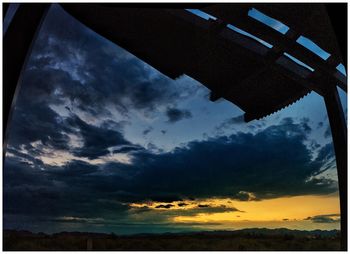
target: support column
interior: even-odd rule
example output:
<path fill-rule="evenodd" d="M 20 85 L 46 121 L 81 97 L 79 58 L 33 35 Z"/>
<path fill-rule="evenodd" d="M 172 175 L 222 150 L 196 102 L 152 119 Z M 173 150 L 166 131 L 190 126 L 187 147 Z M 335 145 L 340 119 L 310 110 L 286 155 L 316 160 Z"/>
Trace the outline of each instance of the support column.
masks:
<path fill-rule="evenodd" d="M 347 128 L 344 114 L 339 96 L 336 85 L 332 85 L 325 95 L 324 98 L 326 106 L 331 130 L 333 139 L 333 143 L 335 152 L 337 169 L 339 189 L 340 206 L 341 218 L 341 250 L 346 251 L 347 249 L 347 235 L 348 237 L 347 228 L 347 199 L 348 195 L 347 190 Z"/>
<path fill-rule="evenodd" d="M 12 108 L 16 100 L 16 94 L 19 88 L 18 84 L 21 84 L 21 76 L 31 52 L 31 50 L 42 23 L 49 8 L 50 4 L 44 3 L 22 3 L 18 8 L 3 38 L 3 142 L 4 154 L 6 147 L 6 133 L 11 114 Z"/>

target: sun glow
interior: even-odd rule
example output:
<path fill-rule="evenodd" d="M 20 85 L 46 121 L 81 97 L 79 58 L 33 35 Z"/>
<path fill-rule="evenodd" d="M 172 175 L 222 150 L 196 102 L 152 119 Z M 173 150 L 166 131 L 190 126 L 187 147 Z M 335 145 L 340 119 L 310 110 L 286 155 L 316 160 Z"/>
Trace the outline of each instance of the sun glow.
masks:
<path fill-rule="evenodd" d="M 330 214 L 335 218 L 339 218 L 339 201 L 337 193 L 323 196 L 310 195 L 278 198 L 262 200 L 244 201 L 240 201 L 227 198 L 217 198 L 190 200 L 175 201 L 170 203 L 162 202 L 156 202 L 134 203 L 128 205 L 133 210 L 148 208 L 146 212 L 150 213 L 154 212 L 168 214 L 170 222 L 177 223 L 199 223 L 203 224 L 218 223 L 222 225 L 231 226 L 253 227 L 257 226 L 270 227 L 279 227 L 302 228 L 335 228 L 339 228 L 339 222 L 334 219 L 334 223 L 314 223 L 307 218 Z"/>

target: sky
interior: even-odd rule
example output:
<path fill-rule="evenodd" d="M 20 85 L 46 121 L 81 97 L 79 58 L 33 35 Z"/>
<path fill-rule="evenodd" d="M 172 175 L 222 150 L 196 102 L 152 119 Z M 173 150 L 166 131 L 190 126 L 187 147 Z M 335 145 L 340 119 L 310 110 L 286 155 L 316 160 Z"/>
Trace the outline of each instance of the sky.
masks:
<path fill-rule="evenodd" d="M 205 230 L 230 230 L 255 227 L 303 229 L 339 229 L 339 202 L 335 158 L 326 110 L 321 97 L 312 92 L 291 106 L 260 120 L 247 123 L 243 121 L 243 111 L 233 104 L 222 99 L 215 102 L 209 100 L 209 89 L 185 74 L 172 80 L 118 46 L 99 36 L 68 15 L 57 5 L 53 5 L 42 27 L 25 70 L 10 125 L 4 169 L 4 228 L 48 232 L 73 231 L 110 232 L 121 234 L 174 232 Z M 346 114 L 346 94 L 339 90 Z"/>

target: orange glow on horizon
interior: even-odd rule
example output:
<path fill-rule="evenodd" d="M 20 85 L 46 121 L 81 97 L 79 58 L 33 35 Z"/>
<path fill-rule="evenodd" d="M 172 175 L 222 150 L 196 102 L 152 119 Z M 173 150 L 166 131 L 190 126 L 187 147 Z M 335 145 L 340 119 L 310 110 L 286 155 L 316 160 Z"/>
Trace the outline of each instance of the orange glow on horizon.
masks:
<path fill-rule="evenodd" d="M 256 225 L 262 225 L 265 227 L 284 227 L 306 229 L 327 228 L 325 229 L 339 228 L 339 222 L 331 223 L 313 223 L 305 219 L 309 217 L 331 214 L 340 214 L 338 193 L 332 193 L 334 194 L 321 196 L 311 195 L 277 198 L 258 201 L 241 201 L 225 198 L 215 198 L 196 200 L 189 200 L 177 201 L 170 203 L 159 202 L 137 203 L 130 204 L 131 209 L 136 209 L 144 207 L 148 208 L 150 212 L 169 214 L 169 220 L 174 223 L 199 223 L 203 224 L 218 223 L 225 226 L 233 225 L 241 227 L 253 227 Z M 204 205 L 211 208 L 227 208 L 228 211 L 223 210 L 218 212 L 199 208 L 199 205 Z M 165 208 L 165 204 L 172 205 Z M 183 206 L 178 205 L 182 203 L 187 205 Z M 187 213 L 191 211 L 195 211 L 195 213 Z"/>

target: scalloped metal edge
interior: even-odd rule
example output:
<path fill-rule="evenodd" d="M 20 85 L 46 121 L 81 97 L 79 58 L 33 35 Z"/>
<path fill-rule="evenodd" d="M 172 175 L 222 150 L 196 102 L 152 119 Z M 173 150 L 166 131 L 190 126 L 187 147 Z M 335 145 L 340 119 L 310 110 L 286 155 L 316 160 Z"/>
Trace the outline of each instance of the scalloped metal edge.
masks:
<path fill-rule="evenodd" d="M 288 101 L 280 107 L 276 108 L 278 109 L 273 109 L 273 111 L 269 113 L 265 114 L 261 116 L 259 116 L 254 120 L 261 120 L 263 118 L 267 117 L 276 113 L 294 104 L 304 98 L 312 92 L 312 90 L 308 90 L 300 96 L 299 96 L 295 99 L 290 100 Z"/>

